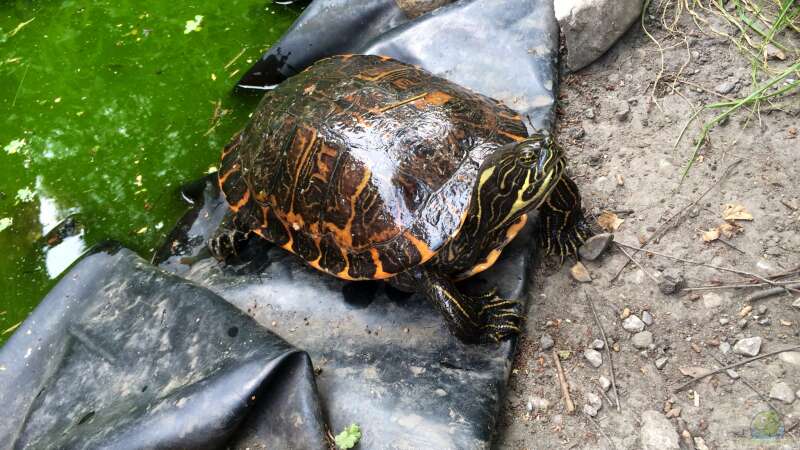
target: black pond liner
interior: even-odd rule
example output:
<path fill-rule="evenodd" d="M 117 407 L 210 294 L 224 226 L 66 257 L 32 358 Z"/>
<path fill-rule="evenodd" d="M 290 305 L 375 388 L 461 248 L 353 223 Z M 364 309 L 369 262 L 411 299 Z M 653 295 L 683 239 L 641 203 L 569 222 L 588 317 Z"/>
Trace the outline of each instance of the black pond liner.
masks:
<path fill-rule="evenodd" d="M 118 245 L 101 245 L 73 266 L 0 351 L 0 399 L 5 413 L 0 425 L 0 448 L 325 448 L 328 431 L 336 432 L 356 422 L 364 433 L 358 448 L 489 448 L 511 366 L 515 341 L 484 345 L 465 345 L 449 334 L 439 313 L 422 297 L 397 291 L 380 282 L 347 283 L 315 272 L 290 254 L 254 238 L 240 254 L 238 264 L 223 265 L 208 257 L 188 266 L 184 257 L 196 254 L 219 223 L 226 208 L 211 178 L 188 185 L 184 194 L 195 203 L 156 254 L 157 267 Z M 289 76 L 315 60 L 334 53 L 363 52 L 384 54 L 414 64 L 507 103 L 530 118 L 530 125 L 549 130 L 554 102 L 557 27 L 549 0 L 463 0 L 411 19 L 397 4 L 415 4 L 409 0 L 313 1 L 287 35 L 265 55 L 285 55 L 283 65 L 258 65 L 245 76 L 249 83 Z M 527 300 L 534 249 L 530 223 L 493 268 L 467 281 L 462 288 L 477 291 L 497 284 L 502 295 Z M 325 33 L 315 33 L 314 24 L 326 23 Z M 330 36 L 351 37 L 328 43 Z"/>

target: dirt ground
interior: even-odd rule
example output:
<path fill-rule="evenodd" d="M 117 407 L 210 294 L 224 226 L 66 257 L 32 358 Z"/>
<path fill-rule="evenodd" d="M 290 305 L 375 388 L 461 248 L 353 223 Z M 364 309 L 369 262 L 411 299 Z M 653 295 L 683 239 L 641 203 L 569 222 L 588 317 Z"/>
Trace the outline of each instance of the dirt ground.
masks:
<path fill-rule="evenodd" d="M 571 261 L 559 267 L 552 257 L 539 266 L 525 335 L 522 339 L 496 441 L 498 448 L 667 449 L 800 448 L 800 398 L 800 357 L 800 353 L 782 353 L 736 367 L 730 375 L 723 371 L 675 392 L 690 377 L 750 358 L 734 350 L 741 339 L 759 337 L 758 356 L 800 345 L 800 295 L 787 293 L 752 302 L 746 297 L 762 288 L 729 288 L 662 294 L 659 283 L 666 277 L 683 277 L 687 287 L 751 283 L 753 278 L 654 255 L 635 256 L 641 267 L 630 263 L 617 279 L 613 278 L 628 258 L 615 247 L 598 260 L 585 262 L 593 281 L 579 284 L 570 274 Z M 585 210 L 595 217 L 608 210 L 624 220 L 615 234 L 616 241 L 637 247 L 658 232 L 660 239 L 649 242 L 646 248 L 670 256 L 770 276 L 800 267 L 800 100 L 797 95 L 761 106 L 758 114 L 751 110 L 740 111 L 711 132 L 693 169 L 679 188 L 678 183 L 700 125 L 712 115 L 703 113 L 674 151 L 673 146 L 694 109 L 709 102 L 747 96 L 754 88 L 750 63 L 729 40 L 700 31 L 685 13 L 673 32 L 665 29 L 657 18 L 647 21 L 648 29 L 664 48 L 664 69 L 653 101 L 653 83 L 661 70 L 659 50 L 637 24 L 602 58 L 582 71 L 562 78 L 557 135 L 569 156 L 572 176 L 582 190 Z M 613 405 L 615 394 L 600 387 L 599 377 L 612 378 L 608 352 L 602 348 L 602 364 L 595 369 L 584 353 L 601 334 L 586 297 L 592 300 L 610 345 L 620 409 Z M 702 232 L 723 225 L 723 212 L 728 204 L 741 205 L 753 220 L 734 220 L 735 235 L 705 243 Z M 575 413 L 568 412 L 554 365 L 554 351 L 559 352 Z M 627 313 L 652 321 L 637 338 L 621 326 Z M 706 17 L 714 27 L 736 35 L 736 30 L 714 17 Z M 599 398 L 602 405 L 593 418 L 584 409 Z M 551 350 L 547 348 L 547 335 L 555 342 Z M 783 281 L 800 279 L 797 271 Z M 762 426 L 765 419 L 778 427 Z M 779 68 L 782 61 L 769 61 Z M 767 438 L 757 435 L 766 429 Z"/>

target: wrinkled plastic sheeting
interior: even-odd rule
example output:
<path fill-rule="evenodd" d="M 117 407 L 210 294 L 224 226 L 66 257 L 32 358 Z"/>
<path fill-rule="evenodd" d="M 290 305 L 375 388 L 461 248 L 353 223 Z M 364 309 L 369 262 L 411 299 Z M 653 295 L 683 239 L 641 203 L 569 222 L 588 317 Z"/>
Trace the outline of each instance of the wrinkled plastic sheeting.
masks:
<path fill-rule="evenodd" d="M 346 282 L 311 269 L 295 256 L 255 236 L 245 245 L 236 264 L 222 265 L 210 257 L 186 266 L 183 255 L 193 255 L 218 225 L 228 207 L 210 178 L 201 193 L 199 184 L 185 191 L 186 196 L 195 200 L 196 208 L 186 216 L 158 257 L 165 258 L 161 267 L 204 286 L 228 300 L 293 345 L 308 352 L 318 373 L 317 384 L 332 429 L 339 430 L 352 423 L 360 424 L 364 434 L 360 448 L 489 448 L 510 368 L 514 345 L 512 341 L 484 345 L 464 344 L 450 334 L 438 310 L 423 297 L 396 291 L 383 282 Z M 523 301 L 527 300 L 528 278 L 535 246 L 531 241 L 532 227 L 511 243 L 494 267 L 462 284 L 464 291 L 478 293 L 497 285 L 500 295 Z"/>
<path fill-rule="evenodd" d="M 185 194 L 194 204 L 156 255 L 162 272 L 124 249 L 110 248 L 90 254 L 70 270 L 0 352 L 0 398 L 12 417 L 0 423 L 0 448 L 265 448 L 324 448 L 327 424 L 334 432 L 356 422 L 364 432 L 359 448 L 489 448 L 510 370 L 515 342 L 468 346 L 450 335 L 439 312 L 421 296 L 398 292 L 382 282 L 344 282 L 309 268 L 294 256 L 259 239 L 250 239 L 235 264 L 224 265 L 209 257 L 189 264 L 185 257 L 197 254 L 222 220 L 227 208 L 211 178 L 187 187 Z M 530 118 L 533 126 L 548 131 L 552 115 L 557 32 L 551 1 L 543 0 L 462 0 L 454 3 L 438 0 L 317 0 L 245 79 L 275 84 L 320 58 L 337 53 L 377 52 L 416 64 L 488 96 L 497 97 Z M 526 302 L 535 245 L 532 237 L 536 217 L 510 245 L 495 266 L 462 284 L 461 289 L 476 294 L 496 285 L 501 295 Z M 447 5 L 428 13 L 431 3 Z"/>
<path fill-rule="evenodd" d="M 212 292 L 154 267 L 128 250 L 110 245 L 83 258 L 60 281 L 0 351 L 0 397 L 4 412 L 0 427 L 0 448 L 107 448 L 111 449 L 244 447 L 267 443 L 273 448 L 325 448 L 325 429 L 310 361 L 306 353 L 298 351 Z"/>
<path fill-rule="evenodd" d="M 422 68 L 483 94 L 500 100 L 529 119 L 529 130 L 549 131 L 551 127 L 557 77 L 555 64 L 558 53 L 559 30 L 554 14 L 552 0 L 464 0 L 453 2 L 437 0 L 315 0 L 304 12 L 286 35 L 267 52 L 241 79 L 238 86 L 243 89 L 262 89 L 271 87 L 322 58 L 338 54 L 351 53 L 385 55 Z M 446 5 L 427 13 L 418 14 L 440 4 Z"/>

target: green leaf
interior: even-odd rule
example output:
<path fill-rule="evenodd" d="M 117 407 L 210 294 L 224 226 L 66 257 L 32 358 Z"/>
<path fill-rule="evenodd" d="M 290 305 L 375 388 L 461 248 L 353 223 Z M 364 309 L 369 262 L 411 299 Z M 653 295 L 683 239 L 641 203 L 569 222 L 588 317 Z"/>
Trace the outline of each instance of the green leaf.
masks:
<path fill-rule="evenodd" d="M 356 424 L 351 424 L 350 426 L 345 428 L 342 432 L 335 436 L 335 443 L 338 448 L 342 450 L 346 450 L 352 448 L 357 444 L 361 437 L 361 432 L 359 426 Z"/>

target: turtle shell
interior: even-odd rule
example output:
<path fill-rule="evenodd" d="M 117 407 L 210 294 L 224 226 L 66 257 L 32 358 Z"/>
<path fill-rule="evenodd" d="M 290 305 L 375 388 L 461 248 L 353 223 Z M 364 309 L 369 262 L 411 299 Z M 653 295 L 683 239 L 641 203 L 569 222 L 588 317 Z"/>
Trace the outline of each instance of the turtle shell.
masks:
<path fill-rule="evenodd" d="M 500 103 L 410 65 L 383 56 L 347 55 L 323 59 L 266 94 L 249 123 L 223 150 L 219 174 L 219 186 L 236 217 L 237 225 L 253 232 L 300 256 L 315 268 L 344 279 L 384 279 L 427 261 L 457 233 L 466 215 L 481 162 L 499 146 L 524 139 L 528 134 L 520 116 Z"/>

